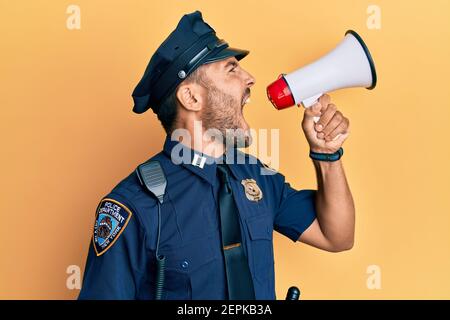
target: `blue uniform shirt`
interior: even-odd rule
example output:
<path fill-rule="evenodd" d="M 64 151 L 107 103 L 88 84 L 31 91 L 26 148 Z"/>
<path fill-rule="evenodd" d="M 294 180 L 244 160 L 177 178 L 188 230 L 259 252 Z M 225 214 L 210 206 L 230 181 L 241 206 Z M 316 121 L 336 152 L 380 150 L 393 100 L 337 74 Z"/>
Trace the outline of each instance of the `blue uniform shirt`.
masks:
<path fill-rule="evenodd" d="M 208 161 L 200 167 L 195 152 L 167 136 L 163 150 L 149 160 L 159 160 L 167 179 L 167 186 L 161 210 L 161 234 L 159 250 L 166 258 L 165 280 L 163 299 L 227 299 L 227 293 L 223 254 L 221 244 L 218 196 L 219 180 L 216 170 L 216 163 Z M 116 186 L 100 203 L 97 210 L 94 232 L 87 259 L 80 299 L 153 299 L 155 288 L 155 254 L 158 225 L 158 208 L 156 198 L 141 186 L 137 174 L 133 172 Z M 314 201 L 316 190 L 294 190 L 281 173 L 272 172 L 256 158 L 234 149 L 234 163 L 229 165 L 232 175 L 231 183 L 236 203 L 239 210 L 242 244 L 247 256 L 254 285 L 256 299 L 275 299 L 275 286 L 273 240 L 273 229 L 295 241 L 309 227 L 316 217 Z M 252 178 L 261 192 L 262 198 L 257 201 L 246 193 L 245 182 Z M 172 150 L 188 156 L 195 162 L 176 164 L 171 159 Z M 245 164 L 238 162 L 245 157 Z"/>

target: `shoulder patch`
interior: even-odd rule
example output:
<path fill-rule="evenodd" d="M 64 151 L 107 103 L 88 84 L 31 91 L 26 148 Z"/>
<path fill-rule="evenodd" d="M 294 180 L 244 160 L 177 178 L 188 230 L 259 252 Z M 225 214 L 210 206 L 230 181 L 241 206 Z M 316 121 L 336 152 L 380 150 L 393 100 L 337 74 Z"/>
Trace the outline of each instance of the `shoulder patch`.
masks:
<path fill-rule="evenodd" d="M 126 227 L 132 215 L 131 211 L 123 204 L 113 199 L 105 198 L 100 203 L 97 209 L 93 237 L 93 245 L 97 256 L 104 254 L 115 242 L 119 237 Z"/>

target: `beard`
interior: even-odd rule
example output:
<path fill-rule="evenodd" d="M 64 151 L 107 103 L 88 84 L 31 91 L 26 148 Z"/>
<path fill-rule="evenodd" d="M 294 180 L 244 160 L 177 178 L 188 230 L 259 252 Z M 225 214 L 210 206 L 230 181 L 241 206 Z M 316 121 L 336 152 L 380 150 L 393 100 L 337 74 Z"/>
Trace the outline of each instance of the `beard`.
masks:
<path fill-rule="evenodd" d="M 252 144 L 252 138 L 249 125 L 245 120 L 242 112 L 243 106 L 242 99 L 240 100 L 231 95 L 220 90 L 212 84 L 209 84 L 206 105 L 202 111 L 200 116 L 204 129 L 214 132 L 214 139 L 217 139 L 217 135 L 221 136 L 223 143 L 226 147 L 239 148 L 246 148 Z M 247 88 L 243 96 L 246 94 L 250 95 L 250 89 Z"/>

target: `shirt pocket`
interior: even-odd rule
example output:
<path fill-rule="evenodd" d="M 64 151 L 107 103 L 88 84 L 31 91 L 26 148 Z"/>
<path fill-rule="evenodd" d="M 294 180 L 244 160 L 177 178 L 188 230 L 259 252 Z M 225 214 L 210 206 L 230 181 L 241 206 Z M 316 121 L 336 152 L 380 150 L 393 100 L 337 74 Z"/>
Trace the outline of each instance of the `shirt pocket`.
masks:
<path fill-rule="evenodd" d="M 246 219 L 246 223 L 250 239 L 249 244 L 249 257 L 253 265 L 253 274 L 256 279 L 262 282 L 267 281 L 270 277 L 274 277 L 274 265 L 273 242 L 273 225 L 272 216 L 265 212 L 264 214 Z"/>
<path fill-rule="evenodd" d="M 167 248 L 159 253 L 165 255 L 165 273 L 164 294 L 164 298 L 169 300 L 194 299 L 196 282 L 194 278 L 202 268 L 204 268 L 214 260 L 217 258 L 211 246 L 211 241 L 208 237 L 202 239 L 198 239 L 177 247 Z"/>

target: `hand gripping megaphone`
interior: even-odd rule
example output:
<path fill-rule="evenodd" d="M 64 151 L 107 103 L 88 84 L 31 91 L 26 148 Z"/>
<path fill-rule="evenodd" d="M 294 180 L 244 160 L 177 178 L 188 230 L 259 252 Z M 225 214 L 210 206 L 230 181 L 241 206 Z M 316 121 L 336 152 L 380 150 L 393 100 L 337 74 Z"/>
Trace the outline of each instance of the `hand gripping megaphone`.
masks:
<path fill-rule="evenodd" d="M 277 110 L 281 110 L 296 105 L 302 105 L 307 108 L 315 104 L 322 94 L 343 88 L 356 87 L 365 87 L 370 90 L 376 87 L 377 80 L 376 69 L 370 53 L 366 45 L 360 36 L 353 30 L 347 31 L 343 40 L 336 48 L 323 57 L 316 61 L 289 74 L 281 74 L 278 79 L 267 87 L 267 94 L 269 99 Z M 314 119 L 317 123 L 318 118 Z"/>

